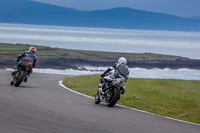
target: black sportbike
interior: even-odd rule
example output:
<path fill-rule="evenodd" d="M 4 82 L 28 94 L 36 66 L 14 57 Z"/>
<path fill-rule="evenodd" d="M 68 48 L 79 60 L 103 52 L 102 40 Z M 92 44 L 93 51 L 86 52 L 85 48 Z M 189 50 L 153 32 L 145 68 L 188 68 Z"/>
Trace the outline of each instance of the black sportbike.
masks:
<path fill-rule="evenodd" d="M 28 61 L 24 61 L 20 67 L 19 66 L 18 70 L 14 70 L 17 71 L 12 75 L 12 79 L 10 83 L 10 84 L 16 86 L 14 87 L 18 87 L 22 82 L 23 81 L 27 82 L 26 81 L 28 77 L 28 74 L 32 71 L 33 65 L 33 63 Z M 16 67 L 15 69 L 17 69 Z"/>

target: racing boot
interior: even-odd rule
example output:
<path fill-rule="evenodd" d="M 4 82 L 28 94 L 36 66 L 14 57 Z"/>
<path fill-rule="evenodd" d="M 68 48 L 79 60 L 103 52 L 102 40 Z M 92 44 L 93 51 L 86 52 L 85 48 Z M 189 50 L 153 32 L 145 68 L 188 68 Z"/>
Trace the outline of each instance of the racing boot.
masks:
<path fill-rule="evenodd" d="M 24 82 L 27 82 L 28 79 L 33 72 L 32 69 L 27 73 L 27 74 L 25 78 L 24 77 Z"/>
<path fill-rule="evenodd" d="M 28 77 L 27 76 L 24 78 L 24 82 L 27 82 Z"/>
<path fill-rule="evenodd" d="M 120 94 L 124 94 L 125 92 L 125 88 L 124 87 L 120 87 Z"/>
<path fill-rule="evenodd" d="M 27 82 L 28 78 L 31 74 L 33 72 L 29 72 L 24 79 L 24 82 Z"/>

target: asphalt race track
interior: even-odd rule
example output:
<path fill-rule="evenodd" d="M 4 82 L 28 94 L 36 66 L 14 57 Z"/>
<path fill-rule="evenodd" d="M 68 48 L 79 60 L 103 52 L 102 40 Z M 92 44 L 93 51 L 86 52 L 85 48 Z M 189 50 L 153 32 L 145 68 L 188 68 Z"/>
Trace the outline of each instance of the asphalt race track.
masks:
<path fill-rule="evenodd" d="M 200 133 L 200 125 L 187 123 L 169 119 L 160 116 L 148 114 L 122 107 L 116 106 L 112 108 L 107 107 L 103 104 L 98 105 L 94 104 L 93 99 L 79 95 L 65 89 L 58 84 L 58 81 L 63 79 L 64 75 L 39 74 L 33 73 L 27 83 L 22 83 L 20 87 L 16 87 L 9 85 L 11 77 L 10 71 L 0 70 L 0 133 L 121 133 L 119 132 L 126 133 Z"/>

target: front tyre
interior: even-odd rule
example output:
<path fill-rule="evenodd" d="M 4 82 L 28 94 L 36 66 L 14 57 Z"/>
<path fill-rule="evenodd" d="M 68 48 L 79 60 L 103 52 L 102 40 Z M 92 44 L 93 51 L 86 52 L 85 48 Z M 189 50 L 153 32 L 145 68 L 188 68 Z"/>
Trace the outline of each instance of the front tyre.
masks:
<path fill-rule="evenodd" d="M 109 92 L 111 93 L 109 95 L 111 96 L 107 99 L 106 103 L 108 107 L 113 107 L 117 102 L 120 98 L 120 92 L 118 88 L 113 88 L 113 90 Z"/>
<path fill-rule="evenodd" d="M 26 71 L 22 71 L 18 79 L 14 82 L 14 86 L 17 87 L 19 86 L 24 79 L 26 75 Z"/>
<path fill-rule="evenodd" d="M 99 94 L 99 92 L 98 90 L 94 100 L 95 103 L 98 104 L 101 102 Z"/>

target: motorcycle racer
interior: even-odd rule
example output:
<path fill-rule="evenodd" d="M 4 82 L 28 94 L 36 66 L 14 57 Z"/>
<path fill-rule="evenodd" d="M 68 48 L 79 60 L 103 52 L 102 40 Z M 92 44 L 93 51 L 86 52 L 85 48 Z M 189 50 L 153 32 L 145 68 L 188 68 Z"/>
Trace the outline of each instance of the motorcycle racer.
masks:
<path fill-rule="evenodd" d="M 26 61 L 28 61 L 32 63 L 33 67 L 33 69 L 36 65 L 36 60 L 37 58 L 35 54 L 36 54 L 37 49 L 35 47 L 31 47 L 27 50 L 29 51 L 26 51 L 21 54 L 17 57 L 16 63 L 16 67 L 15 71 L 10 74 L 13 75 L 17 72 L 19 67 L 21 67 L 23 62 Z M 30 72 L 29 72 L 24 80 L 24 82 L 27 82 L 27 78 L 31 75 L 32 71 L 32 68 Z"/>
<path fill-rule="evenodd" d="M 105 92 L 109 87 L 105 78 L 104 78 L 106 75 L 107 74 L 111 71 L 114 70 L 114 73 L 112 74 L 113 78 L 121 78 L 123 77 L 126 81 L 128 78 L 128 76 L 130 72 L 128 66 L 127 67 L 127 62 L 126 58 L 122 57 L 121 56 L 118 60 L 118 63 L 116 63 L 112 66 L 107 69 L 104 73 L 100 75 L 100 77 L 101 75 L 100 84 L 103 83 L 104 87 L 103 85 L 102 91 Z M 125 86 L 120 88 L 120 93 L 123 94 L 125 93 Z"/>

